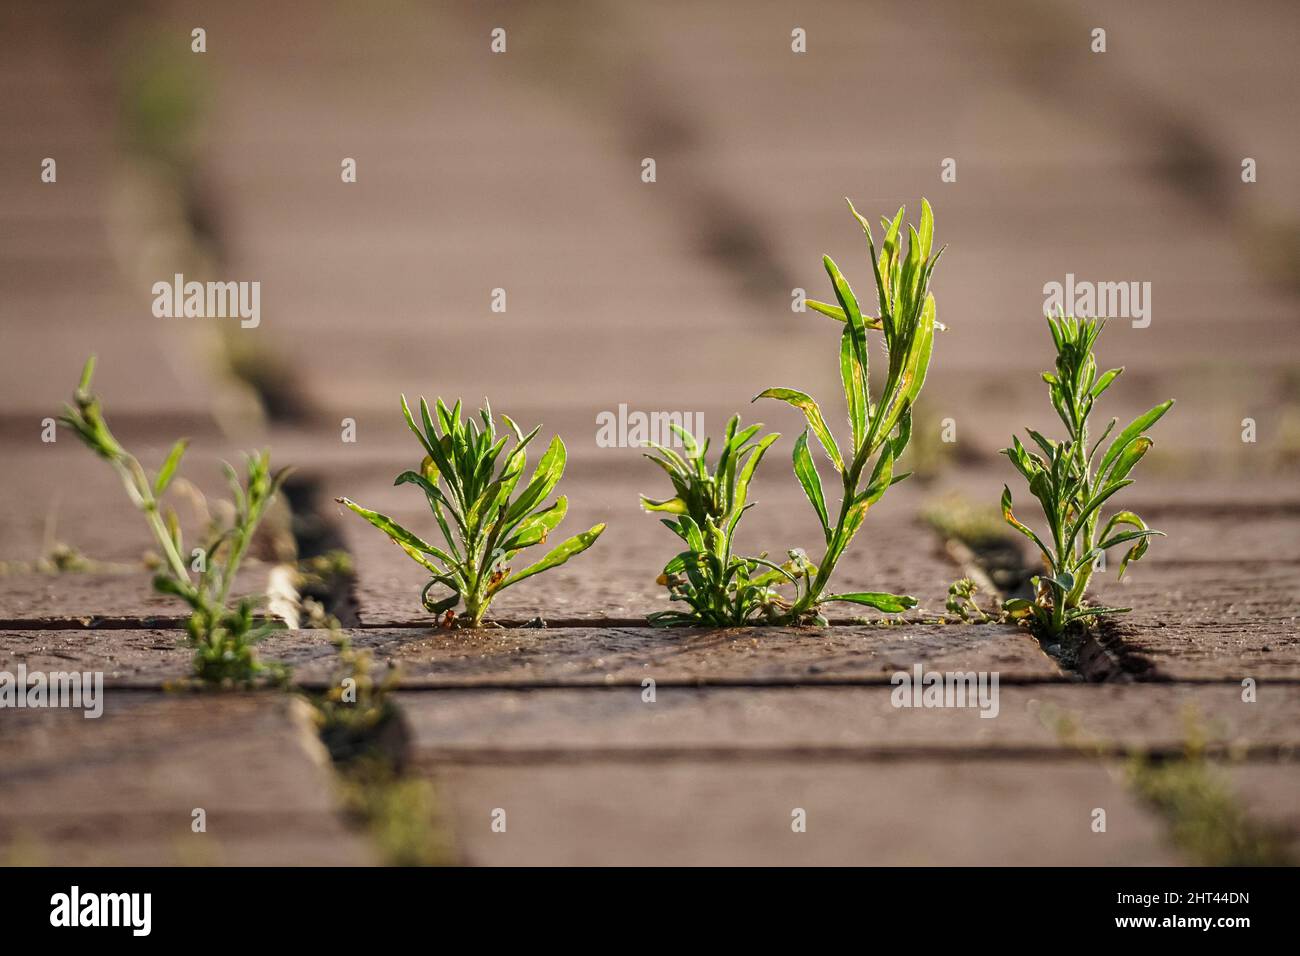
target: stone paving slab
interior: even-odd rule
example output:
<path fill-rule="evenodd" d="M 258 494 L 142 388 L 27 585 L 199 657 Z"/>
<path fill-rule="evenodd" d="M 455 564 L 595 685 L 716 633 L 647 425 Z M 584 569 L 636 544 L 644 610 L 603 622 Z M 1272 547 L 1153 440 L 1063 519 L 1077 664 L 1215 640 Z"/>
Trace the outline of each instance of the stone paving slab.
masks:
<path fill-rule="evenodd" d="M 1238 565 L 1134 566 L 1124 584 L 1108 580 L 1095 589 L 1098 603 L 1133 607 L 1132 613 L 1114 617 L 1106 629 L 1109 644 L 1132 663 L 1130 669 L 1155 680 L 1219 679 L 1237 682 L 1249 676 L 1258 680 L 1300 678 L 1300 565 L 1263 563 L 1246 570 Z"/>
<path fill-rule="evenodd" d="M 369 847 L 343 825 L 332 796 L 328 758 L 311 728 L 302 701 L 278 694 L 168 696 L 118 693 L 106 698 L 103 717 L 85 720 L 79 711 L 15 710 L 6 714 L 0 742 L 0 857 L 7 862 L 47 865 L 357 865 L 375 862 Z M 206 833 L 192 833 L 192 810 L 206 809 Z"/>
<path fill-rule="evenodd" d="M 630 682 L 637 685 L 648 676 L 660 682 L 750 682 L 883 681 L 893 672 L 919 664 L 942 670 L 1000 670 L 1006 679 L 1039 680 L 1061 679 L 1059 668 L 1026 633 L 1009 627 L 952 625 L 945 627 L 903 625 L 880 627 L 835 626 L 822 629 L 751 628 L 734 630 L 629 628 L 485 629 L 473 632 L 353 631 L 359 645 L 373 647 L 377 657 L 401 668 L 404 686 L 572 682 L 599 684 Z"/>
<path fill-rule="evenodd" d="M 1255 763 L 1228 765 L 1223 770 L 1238 800 L 1251 819 L 1272 829 L 1278 838 L 1288 849 L 1292 861 L 1300 860 L 1300 763 L 1293 758 L 1273 763 Z"/>
<path fill-rule="evenodd" d="M 446 766 L 433 773 L 450 806 L 450 814 L 464 862 L 482 865 L 1160 865 L 1182 862 L 1164 843 L 1159 824 L 1100 766 L 1089 762 L 992 760 L 944 762 L 926 759 L 843 763 L 814 760 L 646 762 L 634 759 L 539 766 Z M 1107 811 L 1107 833 L 1091 833 L 1092 811 L 1099 806 Z M 806 833 L 791 831 L 794 809 L 806 811 Z M 505 810 L 506 833 L 492 832 L 493 813 Z"/>
<path fill-rule="evenodd" d="M 656 688 L 654 702 L 645 702 L 641 688 L 401 692 L 397 698 L 408 724 L 413 758 L 427 765 L 570 762 L 598 757 L 629 760 L 689 757 L 725 760 L 794 757 L 847 760 L 903 755 L 953 758 L 1068 756 L 1094 744 L 1106 753 L 1149 752 L 1182 753 L 1192 720 L 1211 745 L 1236 755 L 1285 753 L 1300 749 L 1300 690 L 1289 686 L 1264 688 L 1258 703 L 1244 704 L 1237 689 L 1215 685 L 1000 685 L 993 717 L 983 717 L 979 707 L 918 709 L 893 707 L 891 686 L 767 688 Z"/>
<path fill-rule="evenodd" d="M 132 570 L 126 569 L 109 573 L 72 572 L 57 574 L 20 574 L 0 575 L 0 628 L 104 626 L 155 627 L 159 626 L 182 627 L 188 615 L 186 605 L 174 596 L 156 594 L 152 587 L 152 573 L 142 566 Z M 246 561 L 240 569 L 232 594 L 237 597 L 267 593 L 272 567 L 256 561 Z"/>
<path fill-rule="evenodd" d="M 583 627 L 461 630 L 375 629 L 348 631 L 356 647 L 370 649 L 378 663 L 399 668 L 405 686 L 529 685 L 558 683 L 603 686 L 611 682 L 639 684 L 645 678 L 677 683 L 748 682 L 886 681 L 892 672 L 919 664 L 942 670 L 998 670 L 1006 680 L 1062 680 L 1058 666 L 1022 631 L 1010 627 L 901 625 L 884 627 L 835 626 L 823 629 L 756 628 L 732 630 Z M 0 667 L 23 662 L 35 669 L 101 668 L 108 679 L 129 686 L 149 686 L 187 675 L 190 655 L 177 644 L 179 633 L 167 630 L 109 629 L 0 631 Z M 316 682 L 332 680 L 335 654 L 327 631 L 279 631 L 259 645 L 263 658 L 291 663 L 299 681 Z"/>
<path fill-rule="evenodd" d="M 69 627 L 82 620 L 134 623 L 141 627 L 161 618 L 179 624 L 185 608 L 177 599 L 154 594 L 144 556 L 158 551 L 143 516 L 132 506 L 120 481 L 109 466 L 64 431 L 53 445 L 43 446 L 36 440 L 15 447 L 0 439 L 0 452 L 6 463 L 6 493 L 0 500 L 0 627 L 66 622 Z M 240 469 L 243 462 L 238 448 L 210 436 L 199 440 L 207 447 L 189 449 L 181 466 L 181 477 L 206 499 L 211 514 L 218 514 L 228 494 L 220 469 L 223 446 L 230 448 L 226 457 Z M 234 590 L 237 595 L 265 594 L 275 552 L 271 540 L 277 519 L 285 517 L 283 497 L 269 510 L 244 562 Z M 164 500 L 177 511 L 187 553 L 206 538 L 207 517 L 177 479 Z M 149 430 L 131 440 L 120 434 L 151 473 L 161 465 L 174 439 Z M 57 545 L 65 546 L 89 566 L 87 571 L 42 574 L 33 567 Z"/>

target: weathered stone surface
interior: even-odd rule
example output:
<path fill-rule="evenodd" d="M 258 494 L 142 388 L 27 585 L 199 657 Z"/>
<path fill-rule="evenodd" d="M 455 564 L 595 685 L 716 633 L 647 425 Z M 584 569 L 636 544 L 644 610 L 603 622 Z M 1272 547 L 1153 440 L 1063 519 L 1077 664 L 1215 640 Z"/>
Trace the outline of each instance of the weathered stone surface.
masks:
<path fill-rule="evenodd" d="M 0 738 L 0 855 L 6 862 L 51 865 L 353 865 L 374 862 L 367 844 L 343 825 L 333 799 L 329 760 L 308 724 L 301 701 L 279 694 L 170 696 L 121 692 L 108 696 L 101 719 L 84 719 L 79 711 L 15 710 L 4 715 L 5 732 Z M 194 809 L 206 810 L 206 833 L 191 832 Z"/>
<path fill-rule="evenodd" d="M 0 498 L 0 627 L 39 622 L 81 626 L 95 621 L 180 624 L 187 610 L 178 599 L 154 594 L 144 556 L 159 551 L 142 514 L 132 505 L 114 470 L 84 447 L 65 429 L 53 445 L 21 446 L 5 457 L 7 494 Z M 282 500 L 271 508 L 242 566 L 234 591 L 235 595 L 265 594 L 273 561 L 286 559 L 270 543 L 276 528 L 285 526 Z M 180 469 L 186 481 L 208 498 L 208 509 L 217 510 L 229 494 L 223 482 L 217 448 L 223 439 L 208 435 L 205 448 L 188 451 Z M 187 550 L 207 540 L 207 518 L 178 478 L 164 501 L 177 512 Z M 155 431 L 151 438 L 129 443 L 150 471 L 158 468 L 175 437 L 162 441 Z M 58 546 L 69 548 L 86 570 L 42 574 L 35 566 Z M 239 463 L 238 449 L 229 448 L 229 458 Z M 0 449 L 7 451 L 11 447 L 0 434 Z"/>
<path fill-rule="evenodd" d="M 1005 678 L 1052 680 L 1061 677 L 1057 666 L 1024 632 L 1004 627 L 898 625 L 885 627 L 835 626 L 823 629 L 668 630 L 647 628 L 570 628 L 424 632 L 415 630 L 353 632 L 358 645 L 371 647 L 379 659 L 400 667 L 405 686 L 555 683 L 639 683 L 647 677 L 660 682 L 749 682 L 886 681 L 892 672 L 919 664 L 942 670 L 1000 670 Z"/>
<path fill-rule="evenodd" d="M 603 685 L 610 682 L 639 684 L 647 676 L 663 682 L 749 682 L 886 681 L 892 672 L 918 664 L 942 670 L 999 670 L 1005 679 L 1060 680 L 1060 670 L 1027 634 L 1009 627 L 898 625 L 882 627 L 837 626 L 821 629 L 752 628 L 735 630 L 627 628 L 482 629 L 478 630 L 370 629 L 348 631 L 355 646 L 371 650 L 379 664 L 398 667 L 407 686 L 561 683 Z M 147 685 L 185 675 L 188 669 L 189 653 L 179 646 L 179 631 L 108 629 L 0 631 L 0 663 L 25 661 L 29 667 L 104 669 L 107 679 Z M 258 647 L 263 658 L 291 663 L 299 679 L 311 682 L 331 679 L 335 654 L 327 631 L 276 631 Z"/>
<path fill-rule="evenodd" d="M 696 760 L 646 761 L 630 759 L 530 766 L 448 766 L 434 775 L 447 797 L 459 847 L 467 863 L 493 865 L 1158 865 L 1180 862 L 1164 843 L 1159 825 L 1099 764 L 1076 761 L 943 761 L 928 759 L 842 763 L 813 760 L 734 761 Z M 1107 810 L 1107 833 L 1091 832 L 1093 809 Z M 793 811 L 806 811 L 806 833 L 792 832 Z M 492 832 L 493 813 L 505 810 L 506 832 Z"/>
<path fill-rule="evenodd" d="M 1300 748 L 1300 691 L 1288 686 L 1267 689 L 1256 704 L 1243 703 L 1235 688 L 1212 685 L 1044 685 L 1000 685 L 993 717 L 981 717 L 980 708 L 894 708 L 889 685 L 845 687 L 721 688 L 656 687 L 654 702 L 644 701 L 642 688 L 403 692 L 398 698 L 408 721 L 414 757 L 429 766 L 451 763 L 525 763 L 578 760 L 597 754 L 622 757 L 716 756 L 720 759 L 793 757 L 850 759 L 911 754 L 966 759 L 978 756 L 1033 756 L 1131 752 L 1182 753 L 1192 720 L 1211 746 L 1235 754 L 1273 755 Z"/>
<path fill-rule="evenodd" d="M 188 615 L 188 606 L 175 597 L 156 593 L 152 586 L 152 573 L 142 566 L 111 573 L 12 574 L 0 576 L 0 627 L 14 628 L 60 626 L 68 628 L 101 626 L 182 627 Z M 235 597 L 267 593 L 272 567 L 254 560 L 242 565 L 232 592 Z"/>
<path fill-rule="evenodd" d="M 1097 603 L 1134 608 L 1131 613 L 1112 618 L 1105 631 L 1109 648 L 1125 660 L 1126 669 L 1152 679 L 1219 679 L 1232 681 L 1300 678 L 1300 564 L 1269 563 L 1247 570 L 1239 565 L 1198 565 L 1155 567 L 1133 566 L 1125 582 L 1101 581 L 1095 592 Z"/>
<path fill-rule="evenodd" d="M 1300 763 L 1293 757 L 1273 763 L 1254 762 L 1228 765 L 1222 768 L 1238 801 L 1251 820 L 1268 827 L 1276 840 L 1285 846 L 1293 863 L 1300 861 Z"/>

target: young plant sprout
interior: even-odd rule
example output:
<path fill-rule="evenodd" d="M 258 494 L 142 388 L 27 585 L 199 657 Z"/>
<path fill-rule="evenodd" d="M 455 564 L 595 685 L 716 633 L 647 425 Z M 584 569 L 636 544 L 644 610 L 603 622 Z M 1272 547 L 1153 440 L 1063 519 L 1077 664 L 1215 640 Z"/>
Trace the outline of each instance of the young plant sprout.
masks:
<path fill-rule="evenodd" d="M 1067 440 L 1056 442 L 1031 429 L 1026 431 L 1043 455 L 1028 451 L 1016 437 L 1011 448 L 1001 450 L 1028 482 L 1031 494 L 1038 500 L 1047 523 L 1046 541 L 1014 516 L 1010 489 L 1004 485 L 1001 503 L 1004 520 L 1040 548 L 1047 574 L 1033 579 L 1034 600 L 1012 599 L 1003 606 L 1012 617 L 1029 619 L 1041 636 L 1057 639 L 1075 622 L 1130 610 L 1087 605 L 1084 598 L 1098 558 L 1113 546 L 1132 543 L 1118 567 L 1121 579 L 1128 564 L 1143 557 L 1153 536 L 1163 533 L 1152 530 L 1132 511 L 1116 511 L 1098 530 L 1102 504 L 1133 481 L 1128 476 L 1154 443 L 1144 433 L 1171 408 L 1173 400 L 1161 403 L 1132 422 L 1110 444 L 1093 469 L 1097 453 L 1118 422 L 1113 418 L 1090 449 L 1088 421 L 1095 402 L 1124 370 L 1116 367 L 1100 375 L 1092 350 L 1105 322 L 1061 316 L 1047 319 L 1057 352 L 1055 371 L 1042 373 L 1053 405 L 1066 428 Z"/>
<path fill-rule="evenodd" d="M 975 597 L 979 589 L 977 584 L 971 578 L 962 578 L 950 584 L 945 606 L 947 611 L 956 616 L 965 623 L 987 623 L 993 618 L 980 607 Z"/>
<path fill-rule="evenodd" d="M 287 667 L 258 660 L 254 645 L 281 624 L 255 620 L 254 613 L 262 598 L 244 597 L 232 603 L 230 593 L 241 563 L 268 504 L 282 483 L 287 470 L 271 473 L 267 451 L 246 455 L 246 479 L 242 485 L 231 465 L 222 467 L 232 494 L 233 519 L 229 526 L 213 525 L 200 553 L 203 559 L 196 572 L 187 566 L 180 524 L 175 511 L 161 502 L 178 469 L 189 439 L 178 440 L 152 479 L 137 459 L 124 449 L 109 430 L 100 398 L 90 391 L 95 362 L 92 355 L 85 365 L 73 400 L 59 420 L 71 428 L 90 449 L 110 463 L 119 475 L 131 501 L 144 515 L 164 559 L 152 582 L 156 592 L 179 596 L 192 610 L 185 626 L 189 645 L 194 651 L 194 675 L 205 683 L 247 685 L 262 677 L 280 681 L 288 677 Z"/>
<path fill-rule="evenodd" d="M 432 577 L 420 595 L 424 608 L 434 614 L 449 614 L 461 600 L 472 627 L 479 627 L 494 597 L 507 587 L 562 564 L 591 546 L 605 529 L 603 522 L 563 542 L 535 563 L 512 574 L 511 561 L 524 549 L 543 543 L 567 513 L 567 499 L 561 495 L 548 507 L 540 507 L 562 477 L 566 461 L 566 446 L 555 436 L 522 492 L 511 499 L 526 467 L 526 449 L 541 427 L 525 435 L 508 416 L 501 416 L 513 433 L 516 445 L 501 459 L 511 435 L 498 436 L 490 405 L 480 411 L 481 429 L 471 414 L 462 419 L 460 401 L 451 410 L 439 399 L 436 404 L 437 426 L 423 397 L 419 406 L 422 429 L 416 422 L 404 396 L 401 403 L 405 421 L 427 452 L 418 471 L 404 471 L 393 484 L 415 483 L 424 493 L 447 548 L 431 545 L 387 516 L 371 511 L 346 498 L 336 499 L 388 535 L 406 554 L 429 571 Z M 450 594 L 439 596 L 429 593 L 436 585 L 449 589 Z"/>
<path fill-rule="evenodd" d="M 710 440 L 699 443 L 689 431 L 675 424 L 671 426 L 682 441 L 684 454 L 650 442 L 656 453 L 644 455 L 667 473 L 676 495 L 663 501 L 641 496 L 644 509 L 676 516 L 661 521 L 687 544 L 665 567 L 657 582 L 667 587 L 672 600 L 685 602 L 691 610 L 669 610 L 652 613 L 647 619 L 656 626 L 699 624 L 718 626 L 743 626 L 761 618 L 771 618 L 790 607 L 772 588 L 777 581 L 797 583 L 797 571 L 784 569 L 762 557 L 743 557 L 734 553 L 733 540 L 739 521 L 752 504 L 747 502 L 749 484 L 762 457 L 780 435 L 770 434 L 758 439 L 761 423 L 741 429 L 738 414 L 727 423 L 722 450 L 712 472 L 706 462 Z"/>
<path fill-rule="evenodd" d="M 835 566 L 862 525 L 868 511 L 891 486 L 909 475 L 894 473 L 895 463 L 906 447 L 911 436 L 911 410 L 925 380 L 937 325 L 935 299 L 929 291 L 930 277 L 943 249 L 931 256 L 934 222 L 930 205 L 923 199 L 919 231 L 910 225 L 907 255 L 901 255 L 900 232 L 905 211 L 902 207 L 893 220 L 883 219 L 884 239 L 877 253 L 869 223 L 848 203 L 867 238 L 877 293 L 879 317 L 865 317 L 849 284 L 829 255 L 823 257 L 839 306 L 808 300 L 809 307 L 844 324 L 840 339 L 840 369 L 851 431 L 848 455 L 842 454 L 814 398 L 793 388 L 769 388 L 756 397 L 782 400 L 800 409 L 839 478 L 842 490 L 838 513 L 832 523 L 818 470 L 808 449 L 807 430 L 796 441 L 793 453 L 794 471 L 816 513 L 825 539 L 825 555 L 814 566 L 783 619 L 791 624 L 823 620 L 820 609 L 825 602 L 840 601 L 869 606 L 887 613 L 898 613 L 917 605 L 914 597 L 876 592 L 826 593 Z M 873 400 L 869 379 L 868 330 L 882 332 L 888 360 L 883 387 L 877 400 Z"/>

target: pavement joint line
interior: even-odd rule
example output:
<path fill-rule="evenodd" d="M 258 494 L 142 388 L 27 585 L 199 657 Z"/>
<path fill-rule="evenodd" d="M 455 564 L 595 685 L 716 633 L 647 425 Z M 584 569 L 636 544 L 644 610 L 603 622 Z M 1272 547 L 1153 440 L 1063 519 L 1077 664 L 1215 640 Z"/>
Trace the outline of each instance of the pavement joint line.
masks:
<path fill-rule="evenodd" d="M 863 745 L 798 745 L 745 747 L 721 746 L 666 746 L 521 747 L 414 747 L 411 766 L 433 772 L 448 766 L 552 765 L 559 763 L 660 763 L 725 762 L 900 762 L 943 761 L 974 762 L 998 760 L 1093 763 L 1099 759 L 1125 759 L 1137 750 L 1150 759 L 1181 759 L 1186 756 L 1182 745 L 1127 748 L 1118 745 L 1085 751 L 1062 744 L 987 746 L 910 745 L 898 747 Z M 1288 764 L 1295 756 L 1296 746 L 1274 744 L 1235 749 L 1227 745 L 1206 747 L 1205 755 L 1212 759 L 1231 759 L 1234 767 L 1248 761 L 1258 764 Z"/>
<path fill-rule="evenodd" d="M 476 629 L 481 632 L 514 631 L 532 632 L 562 629 L 652 629 L 658 632 L 692 634 L 707 632 L 735 632 L 768 628 L 795 629 L 812 633 L 827 628 L 810 625 L 754 625 L 749 627 L 721 628 L 705 626 L 677 628 L 655 628 L 643 617 L 597 619 L 588 618 L 547 620 L 546 627 L 529 626 L 527 621 L 509 619 L 492 626 Z M 180 630 L 185 626 L 186 617 L 127 618 L 82 615 L 71 617 L 0 620 L 0 631 L 45 630 Z M 826 627 L 881 629 L 903 627 L 961 627 L 961 622 L 955 620 L 941 624 L 936 621 L 911 619 L 888 620 L 882 623 L 863 622 L 848 618 L 833 618 Z M 346 626 L 347 631 L 426 630 L 435 634 L 453 634 L 474 629 L 443 628 L 435 622 L 398 622 L 362 623 Z"/>
<path fill-rule="evenodd" d="M 586 679 L 531 681 L 527 680 L 457 681 L 418 680 L 397 685 L 392 692 L 398 694 L 456 692 L 600 690 L 642 689 L 641 677 L 614 680 Z M 671 678 L 655 678 L 656 688 L 697 689 L 770 689 L 884 687 L 892 686 L 888 675 L 877 676 L 858 678 L 775 677 L 771 679 L 749 677 L 729 679 L 724 677 L 675 679 Z M 1100 682 L 1083 680 L 1076 676 L 1064 674 L 1056 677 L 1034 677 L 1000 676 L 999 685 L 1020 687 L 1083 686 L 1099 687 L 1124 683 L 1136 685 L 1153 684 L 1164 686 L 1213 686 L 1240 687 L 1240 680 L 1235 677 L 1189 677 Z M 165 681 L 125 682 L 105 680 L 105 690 L 115 693 L 169 693 L 175 690 Z M 323 692 L 335 686 L 331 681 L 309 680 L 293 684 L 296 689 L 311 693 Z M 1268 686 L 1300 687 L 1300 677 L 1278 677 L 1262 682 Z"/>

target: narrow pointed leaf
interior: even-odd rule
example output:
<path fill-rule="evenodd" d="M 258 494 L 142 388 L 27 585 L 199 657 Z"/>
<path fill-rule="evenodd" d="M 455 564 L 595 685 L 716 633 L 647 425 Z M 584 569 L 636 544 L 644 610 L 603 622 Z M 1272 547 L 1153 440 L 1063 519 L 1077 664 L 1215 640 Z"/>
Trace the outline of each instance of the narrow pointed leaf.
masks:
<path fill-rule="evenodd" d="M 793 457 L 794 471 L 817 515 L 827 541 L 831 534 L 821 480 L 807 446 L 807 432 L 805 431 L 797 439 L 794 448 Z"/>
<path fill-rule="evenodd" d="M 160 498 L 165 492 L 174 476 L 189 443 L 189 439 L 181 439 L 174 444 L 158 473 L 154 482 L 153 491 L 155 498 Z"/>
<path fill-rule="evenodd" d="M 816 402 L 807 394 L 794 389 L 779 387 L 773 387 L 763 391 L 754 398 L 772 398 L 786 402 L 802 411 L 828 457 L 837 470 L 842 472 L 844 467 L 842 458 L 837 445 L 824 420 L 820 409 Z"/>
<path fill-rule="evenodd" d="M 529 577 L 563 564 L 576 555 L 590 548 L 605 529 L 605 524 L 601 523 L 582 533 L 567 540 L 550 552 L 538 562 L 506 578 L 497 590 L 501 590 Z"/>

